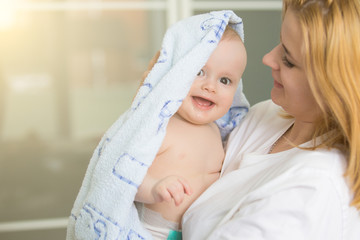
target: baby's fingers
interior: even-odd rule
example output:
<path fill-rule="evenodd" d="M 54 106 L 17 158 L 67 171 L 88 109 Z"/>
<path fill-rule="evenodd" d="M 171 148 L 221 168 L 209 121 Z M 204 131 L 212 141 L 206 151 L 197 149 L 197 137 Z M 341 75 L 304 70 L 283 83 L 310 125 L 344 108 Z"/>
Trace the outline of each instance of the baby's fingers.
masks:
<path fill-rule="evenodd" d="M 154 194 L 155 198 L 155 201 L 158 202 L 166 201 L 167 202 L 171 202 L 172 196 L 170 192 L 168 190 L 166 186 L 161 186 L 157 187 L 156 193 Z"/>
<path fill-rule="evenodd" d="M 190 184 L 188 184 L 187 180 L 183 178 L 179 178 L 178 180 L 183 186 L 184 193 L 190 196 L 192 193 L 192 187 L 191 189 Z"/>
<path fill-rule="evenodd" d="M 168 191 L 171 195 L 174 201 L 176 206 L 180 205 L 183 202 L 184 198 L 185 190 L 180 182 L 177 182 L 177 184 L 173 184 L 169 186 L 168 187 Z"/>

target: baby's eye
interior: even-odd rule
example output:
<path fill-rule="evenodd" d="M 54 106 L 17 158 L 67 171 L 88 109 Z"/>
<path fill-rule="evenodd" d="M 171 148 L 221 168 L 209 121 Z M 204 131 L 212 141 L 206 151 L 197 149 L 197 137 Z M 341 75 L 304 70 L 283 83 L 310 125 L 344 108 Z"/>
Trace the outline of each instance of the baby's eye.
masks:
<path fill-rule="evenodd" d="M 198 76 L 205 76 L 205 73 L 203 69 L 201 69 L 197 75 Z"/>
<path fill-rule="evenodd" d="M 220 77 L 220 82 L 225 85 L 227 85 L 231 84 L 231 80 L 229 78 L 223 77 L 221 79 Z"/>

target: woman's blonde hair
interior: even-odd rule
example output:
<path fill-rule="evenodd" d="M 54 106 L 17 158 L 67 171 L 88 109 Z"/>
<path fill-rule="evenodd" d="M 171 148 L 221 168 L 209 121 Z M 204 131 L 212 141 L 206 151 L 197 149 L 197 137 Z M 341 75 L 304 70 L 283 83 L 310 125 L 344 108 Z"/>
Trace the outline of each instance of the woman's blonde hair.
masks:
<path fill-rule="evenodd" d="M 293 10 L 299 19 L 303 36 L 303 52 L 305 60 L 305 69 L 312 92 L 323 113 L 322 117 L 317 123 L 316 131 L 314 135 L 314 141 L 317 136 L 326 136 L 320 147 L 338 148 L 346 154 L 348 160 L 345 175 L 348 179 L 354 194 L 352 205 L 360 209 L 360 119 L 359 115 L 360 109 L 360 0 L 283 0 L 283 17 L 288 8 Z"/>

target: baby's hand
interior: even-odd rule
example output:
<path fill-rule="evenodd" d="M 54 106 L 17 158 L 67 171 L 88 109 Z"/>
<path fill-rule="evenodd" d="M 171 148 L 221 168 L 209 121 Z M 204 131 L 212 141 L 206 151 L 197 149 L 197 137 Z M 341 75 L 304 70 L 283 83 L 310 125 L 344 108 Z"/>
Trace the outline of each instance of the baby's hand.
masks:
<path fill-rule="evenodd" d="M 192 190 L 190 186 L 185 179 L 182 178 L 178 176 L 169 176 L 164 178 L 155 184 L 152 190 L 152 193 L 154 198 L 156 202 L 163 202 L 161 201 L 171 202 L 171 199 L 175 199 L 174 200 L 176 206 L 180 205 L 183 201 L 185 196 L 185 194 L 190 195 L 192 194 Z"/>

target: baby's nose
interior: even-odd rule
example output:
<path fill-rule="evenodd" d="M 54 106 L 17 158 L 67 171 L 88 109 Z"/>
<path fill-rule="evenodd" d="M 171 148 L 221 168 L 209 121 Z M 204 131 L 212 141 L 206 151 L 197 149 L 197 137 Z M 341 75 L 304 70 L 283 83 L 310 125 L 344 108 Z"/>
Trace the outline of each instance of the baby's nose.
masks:
<path fill-rule="evenodd" d="M 210 78 L 206 78 L 202 86 L 203 90 L 205 90 L 211 92 L 216 92 L 216 80 L 214 80 Z"/>

